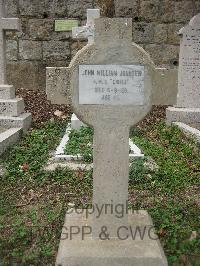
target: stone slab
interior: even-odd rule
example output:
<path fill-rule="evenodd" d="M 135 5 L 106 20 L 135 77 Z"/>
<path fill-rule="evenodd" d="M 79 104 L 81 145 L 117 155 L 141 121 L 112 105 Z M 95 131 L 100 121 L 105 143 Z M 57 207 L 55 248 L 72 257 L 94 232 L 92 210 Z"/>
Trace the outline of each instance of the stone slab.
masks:
<path fill-rule="evenodd" d="M 8 128 L 14 128 L 12 127 L 19 128 L 23 128 L 24 133 L 25 132 L 31 127 L 32 117 L 31 113 L 23 113 L 17 117 L 4 116 L 0 115 L 0 126 Z"/>
<path fill-rule="evenodd" d="M 11 116 L 17 116 L 24 112 L 24 100 L 21 98 L 18 98 L 14 99 L 4 100 L 0 99 L 0 115 Z"/>
<path fill-rule="evenodd" d="M 75 114 L 72 114 L 71 121 L 71 128 L 76 130 L 80 130 L 81 126 L 86 126 L 83 122 L 79 120 Z"/>
<path fill-rule="evenodd" d="M 172 122 L 182 122 L 187 124 L 190 123 L 199 123 L 200 121 L 200 108 L 184 108 L 172 107 L 168 107 L 166 110 L 166 123 L 171 126 Z"/>
<path fill-rule="evenodd" d="M 200 130 L 197 129 L 184 123 L 180 122 L 175 122 L 174 124 L 177 126 L 187 135 L 194 138 L 199 144 L 200 142 Z"/>
<path fill-rule="evenodd" d="M 199 44 L 200 42 L 200 13 L 194 17 L 190 20 L 189 24 L 180 30 L 179 34 L 182 35 L 180 46 L 179 70 L 178 87 L 177 106 L 180 107 L 191 108 L 189 107 L 196 108 L 200 108 L 200 76 L 199 72 L 200 66 L 200 56 L 199 58 L 200 48 Z"/>
<path fill-rule="evenodd" d="M 144 105 L 144 65 L 79 65 L 79 104 L 98 105 Z"/>
<path fill-rule="evenodd" d="M 47 67 L 46 70 L 46 87 L 47 99 L 51 101 L 52 104 L 65 104 L 69 105 L 71 102 L 71 95 L 69 87 L 69 69 L 66 67 Z"/>
<path fill-rule="evenodd" d="M 198 129 L 200 132 L 200 123 L 190 123 L 189 126 L 193 128 Z"/>
<path fill-rule="evenodd" d="M 15 88 L 11 85 L 0 85 L 0 99 L 6 99 L 4 100 L 14 99 L 15 97 Z"/>
<path fill-rule="evenodd" d="M 10 147 L 14 144 L 18 142 L 18 141 L 21 137 L 22 133 L 22 128 L 11 128 L 9 129 L 8 129 L 2 133 L 0 133 L 0 155 L 1 155 Z"/>
<path fill-rule="evenodd" d="M 153 78 L 154 86 L 153 95 L 152 97 L 153 105 L 172 105 L 176 104 L 177 99 L 178 83 L 178 73 L 177 69 L 157 68 L 156 67 L 156 71 L 154 73 L 154 80 Z"/>
<path fill-rule="evenodd" d="M 82 214 L 78 214 L 76 213 L 66 214 L 65 222 L 62 233 L 60 245 L 56 262 L 56 266 L 106 266 L 118 266 L 122 265 L 131 266 L 135 265 L 140 266 L 167 266 L 168 264 L 158 239 L 154 232 L 152 220 L 146 211 L 140 211 L 129 214 L 129 226 L 126 228 L 134 230 L 138 227 L 145 232 L 143 240 L 136 234 L 135 238 L 129 235 L 127 240 L 120 240 L 121 236 L 117 239 L 103 240 L 98 239 L 93 239 L 89 233 L 84 239 L 81 233 L 72 236 L 71 239 L 66 237 L 66 229 L 76 226 L 82 230 L 84 226 L 90 227 L 92 230 L 91 215 L 86 219 L 86 211 Z"/>

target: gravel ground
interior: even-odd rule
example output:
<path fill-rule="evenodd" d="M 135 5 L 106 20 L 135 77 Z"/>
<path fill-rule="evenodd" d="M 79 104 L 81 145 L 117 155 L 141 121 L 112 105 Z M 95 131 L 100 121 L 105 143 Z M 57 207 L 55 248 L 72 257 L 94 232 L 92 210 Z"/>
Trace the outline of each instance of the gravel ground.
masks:
<path fill-rule="evenodd" d="M 71 114 L 71 111 L 69 106 L 61 105 L 55 105 L 51 104 L 51 102 L 47 100 L 46 92 L 44 91 L 35 91 L 23 89 L 18 89 L 16 92 L 17 96 L 23 98 L 25 102 L 25 111 L 28 112 L 32 113 L 33 119 L 33 127 L 41 127 L 43 123 L 51 119 L 60 119 L 69 118 Z"/>

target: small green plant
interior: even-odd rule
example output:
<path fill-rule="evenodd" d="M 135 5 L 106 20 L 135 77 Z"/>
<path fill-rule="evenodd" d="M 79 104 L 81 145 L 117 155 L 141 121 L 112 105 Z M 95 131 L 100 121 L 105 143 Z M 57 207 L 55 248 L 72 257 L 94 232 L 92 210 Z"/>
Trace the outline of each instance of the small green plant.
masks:
<path fill-rule="evenodd" d="M 65 154 L 72 155 L 78 155 L 80 154 L 85 162 L 91 163 L 93 159 L 93 129 L 89 127 L 85 127 L 83 126 L 79 129 L 81 130 L 71 130 L 71 131 L 69 135 L 69 140 L 65 147 Z"/>

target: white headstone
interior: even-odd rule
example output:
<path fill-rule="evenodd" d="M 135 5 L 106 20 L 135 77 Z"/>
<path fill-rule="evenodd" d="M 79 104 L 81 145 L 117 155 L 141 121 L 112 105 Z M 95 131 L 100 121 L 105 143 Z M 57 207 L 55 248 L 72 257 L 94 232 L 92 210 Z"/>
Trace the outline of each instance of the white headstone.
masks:
<path fill-rule="evenodd" d="M 178 80 L 178 88 L 177 107 L 200 108 L 200 14 L 196 15 L 198 16 L 193 17 L 188 25 L 180 30 L 179 34 L 183 35 L 182 36 L 180 46 L 179 74 Z"/>
<path fill-rule="evenodd" d="M 0 85 L 2 85 L 6 84 L 5 76 L 6 68 L 6 56 L 5 37 L 5 31 L 8 30 L 20 30 L 20 26 L 19 19 L 15 18 L 5 18 L 5 11 L 4 0 L 0 0 Z"/>
<path fill-rule="evenodd" d="M 189 24 L 180 30 L 179 34 L 181 35 L 180 48 L 179 64 L 178 83 L 178 90 L 177 101 L 176 106 L 172 107 L 168 107 L 166 112 L 167 124 L 171 125 L 170 124 L 174 122 L 182 122 L 187 124 L 194 123 L 200 123 L 200 13 L 192 18 Z"/>

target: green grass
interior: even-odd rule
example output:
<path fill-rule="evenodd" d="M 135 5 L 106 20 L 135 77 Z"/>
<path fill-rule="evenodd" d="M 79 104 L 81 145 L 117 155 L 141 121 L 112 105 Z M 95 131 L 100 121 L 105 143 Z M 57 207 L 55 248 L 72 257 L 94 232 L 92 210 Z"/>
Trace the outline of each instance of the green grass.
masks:
<path fill-rule="evenodd" d="M 200 181 L 199 183 L 200 174 L 198 170 L 200 169 L 200 151 L 196 144 L 192 139 L 188 139 L 177 127 L 167 127 L 162 123 L 151 128 L 146 129 L 137 136 L 132 137 L 134 142 L 142 148 L 145 154 L 150 156 L 155 160 L 159 167 L 157 171 L 148 173 L 141 164 L 137 174 L 135 171 L 131 177 L 130 191 L 133 190 L 145 191 L 152 200 L 149 204 L 148 209 L 151 214 L 156 226 L 159 235 L 169 260 L 170 264 L 178 261 L 182 259 L 182 264 L 184 259 L 192 265 L 200 265 L 200 241 L 199 236 L 191 242 L 189 239 L 193 230 L 200 233 L 200 226 L 199 217 L 200 213 L 199 204 L 199 195 Z M 139 198 L 138 202 L 132 204 L 137 204 L 138 209 L 144 207 L 143 203 L 146 198 Z M 140 182 L 138 184 L 138 178 L 140 178 Z"/>
<path fill-rule="evenodd" d="M 54 172 L 44 172 L 43 167 L 49 158 L 49 152 L 55 149 L 65 131 L 66 122 L 57 121 L 45 124 L 43 128 L 30 131 L 0 162 L 6 170 L 0 179 L 0 265 L 54 265 L 65 214 L 70 202 L 78 206 L 86 206 L 91 204 L 92 194 L 92 171 L 86 172 L 79 171 L 73 172 L 67 169 L 58 169 Z M 151 213 L 156 229 L 168 258 L 170 265 L 199 265 L 200 245 L 199 236 L 189 241 L 192 231 L 199 232 L 199 180 L 200 158 L 200 152 L 193 140 L 188 139 L 175 127 L 167 127 L 162 123 L 143 130 L 134 130 L 133 140 L 143 150 L 146 155 L 151 156 L 159 167 L 155 169 L 148 168 L 143 160 L 138 160 L 133 163 L 130 169 L 129 187 L 130 205 L 134 208 L 145 208 Z M 87 129 L 81 137 L 73 132 L 73 140 L 67 149 L 71 153 L 80 153 L 85 154 L 85 161 L 91 160 L 91 145 L 87 145 L 92 139 L 92 130 Z M 81 140 L 85 145 L 80 147 L 76 144 Z"/>
<path fill-rule="evenodd" d="M 77 130 L 71 130 L 70 134 L 69 135 L 69 140 L 65 147 L 65 154 L 70 155 L 80 155 L 82 156 L 84 161 L 90 163 L 91 163 L 93 158 L 92 154 L 93 150 L 92 148 L 93 138 L 93 129 L 90 129 L 92 128 L 82 126 L 79 131 Z"/>

